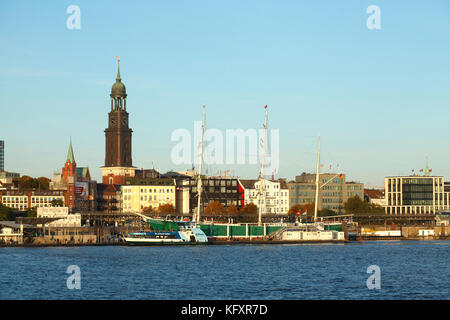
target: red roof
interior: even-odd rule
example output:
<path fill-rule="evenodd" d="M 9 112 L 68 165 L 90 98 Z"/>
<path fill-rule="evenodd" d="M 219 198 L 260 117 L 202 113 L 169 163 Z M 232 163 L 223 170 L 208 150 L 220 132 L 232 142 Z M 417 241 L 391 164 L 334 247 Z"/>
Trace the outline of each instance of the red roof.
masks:
<path fill-rule="evenodd" d="M 384 189 L 364 189 L 364 196 L 368 196 L 371 199 L 384 199 Z"/>

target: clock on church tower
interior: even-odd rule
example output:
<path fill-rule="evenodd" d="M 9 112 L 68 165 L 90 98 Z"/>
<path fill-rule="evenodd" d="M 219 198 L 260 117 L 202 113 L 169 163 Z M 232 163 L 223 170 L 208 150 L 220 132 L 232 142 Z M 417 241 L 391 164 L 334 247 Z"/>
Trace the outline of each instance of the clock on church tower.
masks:
<path fill-rule="evenodd" d="M 112 87 L 110 96 L 111 100 L 111 110 L 108 116 L 109 117 L 108 126 L 105 130 L 105 166 L 101 167 L 103 183 L 110 184 L 124 184 L 126 177 L 133 177 L 136 168 L 132 166 L 132 131 L 129 127 L 129 115 L 126 109 L 126 105 L 127 97 L 125 85 L 121 82 L 119 63 L 116 80 Z"/>

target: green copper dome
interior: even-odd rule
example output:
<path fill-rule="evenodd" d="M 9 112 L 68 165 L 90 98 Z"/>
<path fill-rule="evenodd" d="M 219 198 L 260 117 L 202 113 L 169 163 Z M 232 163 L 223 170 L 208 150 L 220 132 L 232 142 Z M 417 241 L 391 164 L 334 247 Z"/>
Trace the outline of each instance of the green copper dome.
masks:
<path fill-rule="evenodd" d="M 118 64 L 118 70 L 117 74 L 116 81 L 113 85 L 111 91 L 111 97 L 127 97 L 125 85 L 121 82 L 120 71 L 120 67 Z"/>

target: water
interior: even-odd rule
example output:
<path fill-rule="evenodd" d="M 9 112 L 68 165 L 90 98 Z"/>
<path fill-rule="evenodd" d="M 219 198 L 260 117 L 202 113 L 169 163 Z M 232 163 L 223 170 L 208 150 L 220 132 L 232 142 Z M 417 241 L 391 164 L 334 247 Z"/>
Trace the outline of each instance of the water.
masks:
<path fill-rule="evenodd" d="M 194 246 L 174 247 L 128 247 L 118 246 L 96 247 L 6 248 L 0 248 L 0 299 L 450 299 L 450 241 L 398 241 L 392 242 L 370 242 L 343 244 Z M 68 265 L 79 265 L 81 272 L 81 290 L 68 290 L 66 283 L 69 276 L 66 272 Z M 381 270 L 381 290 L 368 290 L 366 280 L 371 275 L 366 272 L 369 265 L 378 265 Z"/>

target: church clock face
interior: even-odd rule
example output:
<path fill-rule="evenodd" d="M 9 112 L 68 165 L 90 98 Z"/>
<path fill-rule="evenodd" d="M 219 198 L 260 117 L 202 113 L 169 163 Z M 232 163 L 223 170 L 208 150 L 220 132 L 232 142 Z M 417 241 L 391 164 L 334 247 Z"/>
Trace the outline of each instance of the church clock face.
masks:
<path fill-rule="evenodd" d="M 124 119 L 121 119 L 121 123 L 123 126 L 127 126 L 128 124 L 128 120 L 126 118 L 122 118 Z"/>

